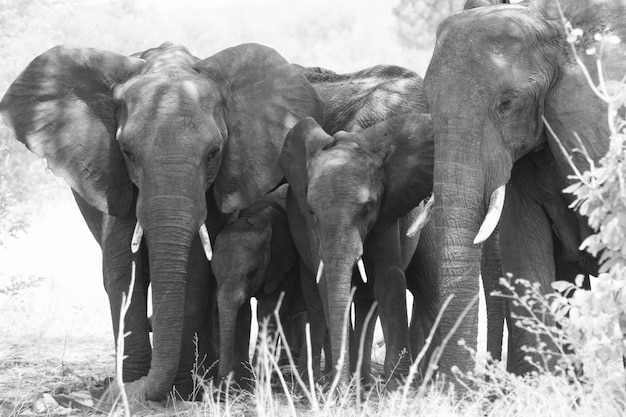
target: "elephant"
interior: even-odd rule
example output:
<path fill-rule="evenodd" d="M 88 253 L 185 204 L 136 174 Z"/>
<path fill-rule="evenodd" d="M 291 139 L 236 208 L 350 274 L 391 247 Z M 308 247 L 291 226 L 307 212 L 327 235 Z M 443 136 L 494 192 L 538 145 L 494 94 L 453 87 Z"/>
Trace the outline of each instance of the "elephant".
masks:
<path fill-rule="evenodd" d="M 250 376 L 249 371 L 249 343 L 251 316 L 249 299 L 256 296 L 258 304 L 258 322 L 271 317 L 281 292 L 285 293 L 284 300 L 280 310 L 281 322 L 286 318 L 286 313 L 299 280 L 298 268 L 299 262 L 288 225 L 286 211 L 286 194 L 288 185 L 284 184 L 264 197 L 256 203 L 233 216 L 217 235 L 215 243 L 215 250 L 211 264 L 217 283 L 217 297 L 220 325 L 220 352 L 219 373 L 221 377 L 226 378 L 232 370 L 237 380 Z"/>
<path fill-rule="evenodd" d="M 561 186 L 569 183 L 568 176 L 573 171 L 555 138 L 559 138 L 569 155 L 579 144 L 573 132 L 577 132 L 582 139 L 591 159 L 597 162 L 608 150 L 607 105 L 592 92 L 582 71 L 573 58 L 572 46 L 579 51 L 579 56 L 588 68 L 595 67 L 595 58 L 583 52 L 593 46 L 595 33 L 613 33 L 624 39 L 625 4 L 621 1 L 564 0 L 560 2 L 564 16 L 585 34 L 581 42 L 569 45 L 557 2 L 552 0 L 536 0 L 516 4 L 496 5 L 465 10 L 447 18 L 439 27 L 433 55 L 425 76 L 424 84 L 433 123 L 435 147 L 434 194 L 435 203 L 433 216 L 437 237 L 439 282 L 442 298 L 450 294 L 456 294 L 441 323 L 442 332 L 449 331 L 469 301 L 477 294 L 482 241 L 488 246 L 490 233 L 497 227 L 502 270 L 540 284 L 545 290 L 556 277 L 554 234 L 562 238 L 570 232 L 584 239 L 586 232 L 578 226 L 587 222 L 581 217 L 571 229 L 552 232 L 560 224 L 546 208 L 530 198 L 521 179 L 529 164 L 522 159 L 541 147 L 548 148 L 554 159 L 554 169 Z M 468 352 L 456 342 L 463 338 L 470 347 L 476 344 L 477 310 L 471 308 L 442 355 L 440 370 L 450 376 L 455 365 L 463 372 L 473 369 L 473 362 Z M 603 70 L 607 79 L 620 79 L 626 68 L 623 44 L 603 46 Z M 574 152 L 573 163 L 582 172 L 588 165 L 586 158 Z M 569 204 L 573 200 L 571 195 L 556 193 Z M 536 346 L 535 340 L 526 336 L 528 346 Z M 595 84 L 598 76 L 592 75 Z"/>
<path fill-rule="evenodd" d="M 331 135 L 341 130 L 348 131 L 358 131 L 393 117 L 411 112 L 418 113 L 428 113 L 428 108 L 423 91 L 423 80 L 418 74 L 406 68 L 390 65 L 379 65 L 348 74 L 339 74 L 323 67 L 305 67 L 293 64 L 310 82 L 324 103 L 324 120 L 321 127 Z M 319 375 L 319 358 L 326 330 L 324 321 L 318 319 L 324 317 L 322 302 L 313 278 L 318 265 L 313 263 L 305 248 L 309 243 L 301 236 L 295 235 L 296 246 L 300 252 L 303 264 L 301 268 L 301 283 L 307 305 L 307 313 L 310 319 L 313 345 L 313 366 L 315 374 Z M 357 291 L 355 308 L 363 313 L 356 316 L 362 318 L 369 309 L 369 303 L 361 301 Z M 288 207 L 290 225 L 299 215 L 299 210 L 290 211 Z M 353 335 L 351 332 L 350 346 L 352 351 L 356 349 Z M 369 332 L 371 337 L 375 320 L 371 320 Z M 356 352 L 351 357 L 352 361 L 351 366 L 355 366 Z M 300 361 L 300 369 L 306 369 L 306 362 Z M 329 356 L 326 351 L 327 369 Z M 304 218 L 298 222 L 305 222 Z"/>
<path fill-rule="evenodd" d="M 349 359 L 347 347 L 342 352 L 342 341 L 348 330 L 343 325 L 353 279 L 353 270 L 356 265 L 367 282 L 366 287 L 376 298 L 386 345 L 385 375 L 396 382 L 396 376 L 407 375 L 411 361 L 406 306 L 406 290 L 405 271 L 417 246 L 417 239 L 405 236 L 412 217 L 407 214 L 432 192 L 433 147 L 429 115 L 411 113 L 391 118 L 368 128 L 351 133 L 340 131 L 331 136 L 312 118 L 306 118 L 297 123 L 287 135 L 279 161 L 290 187 L 287 199 L 287 211 L 298 250 L 309 266 L 315 265 L 329 331 L 332 357 L 335 363 L 341 355 Z M 349 360 L 345 360 L 342 367 L 337 370 L 342 381 L 349 379 Z M 355 300 L 355 317 L 365 313 Z M 369 362 L 369 348 L 364 357 Z M 365 271 L 369 271 L 369 279 L 365 278 Z M 365 346 L 371 346 L 371 337 Z"/>
<path fill-rule="evenodd" d="M 392 117 L 408 113 L 428 113 L 428 108 L 423 89 L 423 79 L 416 73 L 403 67 L 392 65 L 378 65 L 352 73 L 344 74 L 339 74 L 327 69 L 316 67 L 304 67 L 294 64 L 313 86 L 324 104 L 324 119 L 321 127 L 331 135 L 341 130 L 349 132 L 364 129 Z"/>
<path fill-rule="evenodd" d="M 184 47 L 167 43 L 131 57 L 99 49 L 54 47 L 33 60 L 11 85 L 0 103 L 0 113 L 22 143 L 39 156 L 48 160 L 49 166 L 71 186 L 88 225 L 102 248 L 104 284 L 110 301 L 114 334 L 117 338 L 122 293 L 129 288 L 132 258 L 137 259 L 137 271 L 131 307 L 124 320 L 124 332 L 130 332 L 125 341 L 123 375 L 127 390 L 138 400 L 163 400 L 174 386 L 185 397 L 193 388 L 191 373 L 194 357 L 193 334 L 209 332 L 201 327 L 210 315 L 208 300 L 212 295 L 208 260 L 212 255 L 211 243 L 223 219 L 212 213 L 229 213 L 249 206 L 279 183 L 283 175 L 276 161 L 287 132 L 303 117 L 322 118 L 322 103 L 308 81 L 273 49 L 255 43 L 231 47 L 202 60 L 194 56 Z M 148 282 L 151 286 L 153 305 L 153 347 L 148 337 L 146 301 Z"/>
<path fill-rule="evenodd" d="M 573 284 L 578 274 L 584 274 L 583 288 L 590 289 L 589 275 L 598 275 L 598 260 L 587 252 L 579 250 L 582 240 L 590 231 L 584 219 L 568 208 L 568 203 L 561 192 L 565 185 L 559 175 L 554 157 L 548 147 L 542 147 L 520 158 L 513 166 L 511 179 L 507 185 L 506 195 L 523 196 L 523 203 L 527 207 L 533 207 L 532 211 L 546 212 L 552 232 L 554 271 L 555 279 L 568 281 Z M 487 334 L 487 349 L 493 359 L 500 360 L 504 320 L 506 317 L 509 336 L 507 362 L 507 370 L 517 374 L 528 373 L 532 368 L 524 358 L 527 354 L 523 351 L 522 346 L 527 343 L 530 336 L 523 330 L 514 325 L 510 312 L 515 309 L 511 302 L 502 297 L 494 297 L 490 295 L 492 291 L 499 291 L 505 294 L 509 292 L 500 286 L 497 280 L 503 275 L 502 266 L 498 257 L 497 273 L 485 273 L 484 263 L 480 266 L 486 300 L 488 329 Z M 507 199 L 500 224 L 511 224 L 514 220 L 511 216 L 519 215 L 518 209 L 509 209 L 510 200 Z M 499 245 L 499 228 L 493 233 Z M 483 249 L 483 258 L 488 247 L 487 241 Z M 516 239 L 516 235 L 509 234 L 504 237 Z M 515 242 L 510 242 L 507 247 L 514 247 Z M 509 257 L 521 251 L 517 248 Z M 500 226 L 506 229 L 514 226 Z M 527 262 L 523 258 L 520 263 Z"/>

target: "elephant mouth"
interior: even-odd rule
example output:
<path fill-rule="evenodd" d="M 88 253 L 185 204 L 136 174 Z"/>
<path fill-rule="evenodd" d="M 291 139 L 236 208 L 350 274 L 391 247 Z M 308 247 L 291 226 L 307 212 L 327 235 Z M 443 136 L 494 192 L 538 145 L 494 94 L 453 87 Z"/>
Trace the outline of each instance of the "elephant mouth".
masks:
<path fill-rule="evenodd" d="M 200 238 L 206 257 L 210 262 L 212 259 L 213 252 L 208 231 L 204 222 L 203 221 L 198 231 Z M 143 229 L 139 222 L 137 222 L 134 230 L 131 242 L 131 251 L 134 255 L 139 249 L 143 235 Z"/>
<path fill-rule="evenodd" d="M 362 259 L 362 257 L 359 257 L 356 263 L 360 275 L 363 282 L 365 285 L 368 281 L 367 275 L 365 269 L 364 263 Z M 316 282 L 318 285 L 320 281 L 323 273 L 324 268 L 324 264 L 323 260 L 320 260 L 320 262 L 318 266 L 316 277 Z"/>

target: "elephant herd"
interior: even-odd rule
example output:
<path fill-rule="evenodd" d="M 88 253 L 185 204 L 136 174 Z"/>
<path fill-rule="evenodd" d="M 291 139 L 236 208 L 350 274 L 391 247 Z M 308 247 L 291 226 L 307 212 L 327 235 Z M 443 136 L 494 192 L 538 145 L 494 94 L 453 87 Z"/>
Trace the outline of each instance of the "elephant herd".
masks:
<path fill-rule="evenodd" d="M 593 160 L 598 161 L 608 150 L 607 106 L 587 87 L 587 79 L 574 59 L 561 15 L 583 30 L 582 51 L 598 40 L 592 35 L 610 32 L 626 39 L 626 3 L 620 0 L 538 0 L 507 4 L 468 0 L 465 10 L 448 17 L 438 28 L 435 49 L 424 79 L 408 69 L 385 64 L 348 74 L 290 64 L 273 49 L 256 44 L 238 45 L 201 60 L 184 48 L 170 43 L 130 56 L 95 49 L 54 47 L 33 60 L 11 85 L 0 103 L 0 112 L 15 136 L 67 181 L 89 228 L 102 250 L 104 284 L 110 304 L 114 334 L 118 333 L 122 297 L 131 282 L 131 262 L 136 264 L 134 291 L 125 320 L 123 379 L 142 399 L 161 400 L 174 388 L 185 397 L 194 389 L 189 370 L 225 378 L 232 372 L 238 378 L 249 376 L 250 297 L 258 298 L 258 317 L 271 316 L 281 293 L 285 293 L 279 314 L 302 372 L 308 366 L 303 337 L 304 322 L 310 323 L 312 367 L 319 378 L 323 350 L 328 368 L 346 382 L 354 370 L 356 339 L 365 338 L 361 376 L 369 377 L 374 320 L 365 320 L 371 308 L 379 316 L 385 342 L 384 375 L 393 382 L 406 375 L 432 326 L 443 299 L 454 295 L 435 333 L 434 345 L 460 321 L 438 364 L 441 374 L 472 370 L 473 360 L 457 340 L 476 345 L 477 307 L 461 314 L 477 294 L 481 275 L 487 295 L 488 349 L 499 360 L 504 322 L 509 324 L 508 369 L 521 374 L 532 369 L 521 346 L 536 344 L 535 336 L 511 324 L 511 314 L 527 314 L 505 299 L 490 296 L 504 271 L 540 284 L 547 291 L 552 281 L 597 273 L 597 262 L 578 249 L 590 231 L 584 218 L 568 208 L 573 198 L 562 193 L 572 170 L 555 138 L 571 153 L 579 144 L 572 132 L 578 132 Z M 604 77 L 620 80 L 626 68 L 626 50 L 621 43 L 603 47 Z M 429 220 L 411 237 L 406 232 L 422 211 L 420 203 L 432 194 L 435 200 Z M 415 295 L 410 324 L 407 318 L 406 289 Z M 342 319 L 353 302 L 354 326 Z M 586 159 L 574 153 L 573 163 L 584 171 Z M 147 318 L 149 284 L 152 292 L 153 318 Z M 582 61 L 594 62 L 596 57 L 580 54 Z"/>

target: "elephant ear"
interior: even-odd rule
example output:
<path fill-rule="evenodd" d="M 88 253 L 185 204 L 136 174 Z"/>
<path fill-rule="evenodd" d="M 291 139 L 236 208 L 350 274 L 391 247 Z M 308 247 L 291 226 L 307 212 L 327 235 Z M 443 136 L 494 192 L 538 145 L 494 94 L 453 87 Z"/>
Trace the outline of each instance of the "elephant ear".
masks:
<path fill-rule="evenodd" d="M 271 257 L 268 275 L 264 287 L 265 294 L 274 293 L 289 271 L 293 268 L 297 261 L 294 245 L 288 225 L 286 212 L 272 205 L 269 209 L 274 211 L 272 225 L 271 248 Z"/>
<path fill-rule="evenodd" d="M 555 135 L 563 145 L 580 171 L 584 173 L 589 167 L 586 157 L 579 152 L 574 152 L 575 148 L 581 149 L 575 134 L 583 140 L 586 149 L 593 160 L 597 161 L 605 155 L 608 150 L 610 133 L 607 118 L 608 109 L 607 104 L 594 94 L 581 70 L 575 63 L 561 66 L 553 88 L 548 92 L 545 105 L 545 117 L 548 127 L 546 134 L 550 149 L 556 159 L 560 172 L 566 175 L 571 173 L 571 169 L 560 147 L 554 138 Z M 626 69 L 626 65 L 616 65 L 615 60 L 602 60 L 606 78 L 616 80 L 621 79 Z M 596 78 L 593 83 L 598 86 Z M 622 52 L 616 56 L 624 56 Z"/>
<path fill-rule="evenodd" d="M 33 60 L 11 85 L 0 103 L 0 111 L 5 121 L 14 131 L 18 140 L 25 144 L 32 152 L 47 160 L 49 166 L 56 175 L 60 176 L 93 207 L 114 216 L 123 217 L 131 211 L 133 204 L 133 188 L 125 166 L 122 154 L 116 141 L 117 120 L 115 102 L 111 88 L 130 77 L 143 66 L 144 61 L 109 52 L 92 49 L 71 49 L 59 46 L 49 50 Z"/>
<path fill-rule="evenodd" d="M 301 74 L 273 49 L 256 44 L 244 44 L 223 51 L 194 65 L 200 73 L 222 85 L 225 91 L 224 116 L 229 135 L 223 153 L 220 170 L 215 182 L 215 196 L 221 212 L 228 212 L 247 207 L 275 186 L 283 176 L 277 162 L 285 137 L 291 128 L 303 117 L 312 116 L 320 120 L 323 116 L 323 105 L 313 88 Z"/>
<path fill-rule="evenodd" d="M 412 113 L 388 119 L 360 132 L 364 137 L 364 141 L 372 152 L 383 155 L 383 167 L 385 174 L 385 190 L 376 227 L 379 229 L 404 216 L 432 192 L 433 184 L 434 144 L 432 126 L 430 115 Z"/>
<path fill-rule="evenodd" d="M 279 160 L 279 164 L 296 198 L 300 211 L 304 214 L 308 213 L 307 192 L 308 183 L 307 174 L 307 163 L 317 150 L 333 142 L 333 137 L 327 134 L 317 122 L 312 117 L 307 117 L 295 125 L 286 137 Z"/>

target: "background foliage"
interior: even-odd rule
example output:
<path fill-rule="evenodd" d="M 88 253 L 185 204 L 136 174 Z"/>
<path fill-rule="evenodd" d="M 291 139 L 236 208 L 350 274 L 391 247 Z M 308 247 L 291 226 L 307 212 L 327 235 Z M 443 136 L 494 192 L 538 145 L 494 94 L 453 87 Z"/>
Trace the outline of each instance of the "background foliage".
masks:
<path fill-rule="evenodd" d="M 400 0 L 400 4 L 393 8 L 393 12 L 398 20 L 398 27 L 397 31 L 400 41 L 409 48 L 417 49 L 422 48 L 428 48 L 435 42 L 436 29 L 440 22 L 446 17 L 463 8 L 465 0 Z"/>

